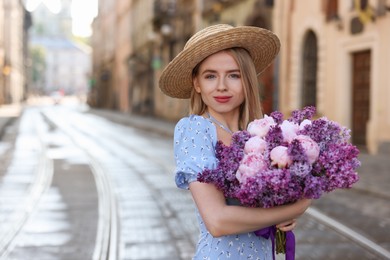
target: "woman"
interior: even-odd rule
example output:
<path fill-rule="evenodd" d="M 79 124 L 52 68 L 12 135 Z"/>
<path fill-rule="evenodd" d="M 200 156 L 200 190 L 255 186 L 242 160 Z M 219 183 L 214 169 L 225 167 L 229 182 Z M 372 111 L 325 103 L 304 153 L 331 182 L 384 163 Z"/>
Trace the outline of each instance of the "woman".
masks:
<path fill-rule="evenodd" d="M 270 32 L 261 28 L 245 26 L 235 27 L 221 24 L 208 27 L 195 34 L 187 43 L 183 51 L 176 56 L 163 71 L 160 80 L 160 88 L 167 95 L 177 98 L 190 98 L 190 115 L 180 120 L 176 126 L 174 136 L 174 148 L 176 164 L 175 180 L 178 188 L 189 189 L 197 208 L 197 213 L 200 229 L 200 236 L 194 259 L 272 259 L 273 252 L 270 240 L 254 234 L 254 231 L 274 225 L 282 231 L 292 230 L 296 224 L 295 219 L 303 213 L 310 204 L 310 200 L 302 200 L 292 204 L 269 209 L 244 207 L 239 205 L 232 205 L 214 185 L 197 181 L 197 175 L 206 168 L 216 167 L 215 146 L 218 139 L 229 146 L 233 132 L 247 128 L 248 122 L 262 117 L 258 86 L 257 75 L 271 63 L 278 53 L 280 44 L 278 38 Z"/>

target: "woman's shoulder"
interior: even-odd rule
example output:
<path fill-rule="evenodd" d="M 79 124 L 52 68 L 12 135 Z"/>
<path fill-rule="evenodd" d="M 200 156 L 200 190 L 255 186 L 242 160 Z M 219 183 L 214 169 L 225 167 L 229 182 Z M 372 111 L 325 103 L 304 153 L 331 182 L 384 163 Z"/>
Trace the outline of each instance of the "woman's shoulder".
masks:
<path fill-rule="evenodd" d="M 214 126 L 210 120 L 202 116 L 196 115 L 191 115 L 181 119 L 176 125 L 174 135 L 175 140 L 184 138 L 197 139 L 195 140 L 201 139 L 208 140 L 214 142 L 216 141 L 217 135 L 216 130 Z"/>
<path fill-rule="evenodd" d="M 213 126 L 210 120 L 199 115 L 190 115 L 181 119 L 180 119 L 176 125 L 176 130 L 183 129 L 187 131 L 198 131 L 202 129 L 210 131 L 210 129 Z"/>
<path fill-rule="evenodd" d="M 207 119 L 198 115 L 192 115 L 182 118 L 176 125 L 174 136 L 174 151 L 176 163 L 176 174 L 175 180 L 178 187 L 185 189 L 189 188 L 189 183 L 197 180 L 197 174 L 205 168 L 209 168 L 211 169 L 215 167 L 216 161 L 214 149 L 216 142 L 216 130 L 212 123 Z"/>

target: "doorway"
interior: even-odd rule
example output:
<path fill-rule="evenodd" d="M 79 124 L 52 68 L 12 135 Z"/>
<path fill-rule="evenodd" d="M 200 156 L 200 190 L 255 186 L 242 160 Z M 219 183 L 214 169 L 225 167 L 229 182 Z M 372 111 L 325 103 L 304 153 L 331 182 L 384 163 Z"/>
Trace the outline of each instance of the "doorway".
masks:
<path fill-rule="evenodd" d="M 366 145 L 366 141 L 367 123 L 369 119 L 370 97 L 370 82 L 371 60 L 371 51 L 369 50 L 362 51 L 353 53 L 352 58 L 352 142 L 356 145 Z"/>

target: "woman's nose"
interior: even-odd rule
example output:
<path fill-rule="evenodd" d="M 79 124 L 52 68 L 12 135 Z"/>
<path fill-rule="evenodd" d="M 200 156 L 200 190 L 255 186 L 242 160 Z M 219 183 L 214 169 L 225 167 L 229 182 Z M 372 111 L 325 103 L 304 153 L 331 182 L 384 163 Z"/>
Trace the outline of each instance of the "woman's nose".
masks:
<path fill-rule="evenodd" d="M 223 78 L 221 78 L 218 80 L 218 84 L 217 89 L 220 91 L 225 91 L 227 89 L 226 84 Z"/>

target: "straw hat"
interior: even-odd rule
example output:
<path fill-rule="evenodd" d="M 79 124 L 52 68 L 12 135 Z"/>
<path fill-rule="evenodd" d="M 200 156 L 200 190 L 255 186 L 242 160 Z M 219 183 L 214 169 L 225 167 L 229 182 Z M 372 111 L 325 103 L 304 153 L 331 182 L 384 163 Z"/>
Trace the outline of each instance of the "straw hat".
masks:
<path fill-rule="evenodd" d="M 206 28 L 198 32 L 189 39 L 184 48 L 167 66 L 164 70 L 159 80 L 159 85 L 163 93 L 169 96 L 183 99 L 190 98 L 192 87 L 192 70 L 196 65 L 210 55 L 222 50 L 234 47 L 240 47 L 244 48 L 250 53 L 255 65 L 257 73 L 261 73 L 264 69 L 270 65 L 278 53 L 280 48 L 280 42 L 277 36 L 268 30 L 257 27 L 247 26 L 241 26 L 235 27 L 225 24 L 218 24 Z"/>

